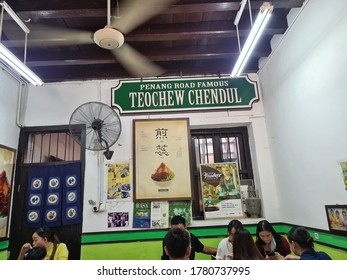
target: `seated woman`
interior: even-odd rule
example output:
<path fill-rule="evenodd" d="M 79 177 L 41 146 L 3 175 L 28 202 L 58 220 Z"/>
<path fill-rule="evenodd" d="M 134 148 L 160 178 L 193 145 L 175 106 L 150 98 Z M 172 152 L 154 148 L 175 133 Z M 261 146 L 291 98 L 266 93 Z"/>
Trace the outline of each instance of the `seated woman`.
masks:
<path fill-rule="evenodd" d="M 227 231 L 229 236 L 221 240 L 218 246 L 217 250 L 216 259 L 219 260 L 226 260 L 230 259 L 233 253 L 233 243 L 234 237 L 236 232 L 243 229 L 243 227 L 242 223 L 238 220 L 231 220 L 228 225 Z"/>
<path fill-rule="evenodd" d="M 231 259 L 236 260 L 264 260 L 264 258 L 261 254 L 257 248 L 255 244 L 252 236 L 249 231 L 244 229 L 245 230 L 239 230 L 239 231 L 235 233 L 233 244 L 233 253 L 231 257 Z"/>
<path fill-rule="evenodd" d="M 316 252 L 314 249 L 313 239 L 310 235 L 308 231 L 303 227 L 293 227 L 287 234 L 291 250 L 295 253 L 296 256 L 291 255 L 287 255 L 284 259 L 290 259 L 311 260 L 331 260 L 330 256 L 324 252 Z"/>
<path fill-rule="evenodd" d="M 47 252 L 45 259 L 48 260 L 67 260 L 69 253 L 66 244 L 60 242 L 58 236 L 52 232 L 49 228 L 41 227 L 34 232 L 32 236 L 33 243 L 32 247 L 30 243 L 25 243 L 22 247 L 18 259 L 22 261 L 25 257 L 25 254 L 33 247 L 45 247 Z"/>
<path fill-rule="evenodd" d="M 271 259 L 273 260 L 278 259 L 282 259 L 286 256 L 291 253 L 290 248 L 288 241 L 284 237 L 277 233 L 271 224 L 267 220 L 263 220 L 258 222 L 256 230 L 256 244 L 258 249 L 262 255 L 266 259 Z"/>

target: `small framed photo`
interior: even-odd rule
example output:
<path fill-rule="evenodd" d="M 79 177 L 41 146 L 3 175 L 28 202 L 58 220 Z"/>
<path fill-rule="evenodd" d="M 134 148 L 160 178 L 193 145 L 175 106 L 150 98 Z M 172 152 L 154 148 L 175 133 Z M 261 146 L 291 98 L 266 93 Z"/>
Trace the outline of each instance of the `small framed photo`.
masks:
<path fill-rule="evenodd" d="M 347 205 L 325 205 L 326 214 L 329 227 L 329 230 L 334 233 L 347 236 Z"/>

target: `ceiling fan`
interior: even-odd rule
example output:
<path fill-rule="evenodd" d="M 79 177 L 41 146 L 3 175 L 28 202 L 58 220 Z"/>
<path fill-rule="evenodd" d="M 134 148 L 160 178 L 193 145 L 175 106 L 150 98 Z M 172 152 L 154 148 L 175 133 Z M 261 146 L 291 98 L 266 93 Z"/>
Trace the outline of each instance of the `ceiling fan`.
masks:
<path fill-rule="evenodd" d="M 93 42 L 103 49 L 110 50 L 119 63 L 134 77 L 154 77 L 162 74 L 166 71 L 151 61 L 128 44 L 127 45 L 125 35 L 127 34 L 175 2 L 178 0 L 130 0 L 122 1 L 123 6 L 119 7 L 117 0 L 116 15 L 111 16 L 111 0 L 107 0 L 107 22 L 106 26 L 98 30 L 91 35 L 90 32 L 68 29 L 51 29 L 44 28 L 46 31 L 44 34 L 38 30 L 35 31 L 35 24 L 31 29 L 31 34 L 28 39 L 33 35 L 34 37 L 47 36 L 47 32 L 51 34 L 62 35 L 62 41 L 71 42 L 75 44 L 91 44 L 91 37 Z M 121 16 L 119 12 L 121 10 Z"/>

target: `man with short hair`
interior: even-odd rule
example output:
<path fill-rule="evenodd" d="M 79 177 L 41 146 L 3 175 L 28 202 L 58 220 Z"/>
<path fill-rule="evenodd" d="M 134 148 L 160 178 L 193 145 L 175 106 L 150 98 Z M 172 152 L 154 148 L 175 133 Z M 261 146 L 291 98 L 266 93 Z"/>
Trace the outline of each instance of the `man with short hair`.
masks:
<path fill-rule="evenodd" d="M 190 255 L 188 259 L 193 260 L 195 259 L 195 252 L 199 252 L 211 255 L 215 255 L 217 251 L 217 249 L 212 247 L 204 246 L 200 241 L 194 234 L 190 233 L 191 249 Z M 174 216 L 171 220 L 171 228 L 180 228 L 186 230 L 187 230 L 186 223 L 185 219 L 181 216 Z M 163 253 L 161 257 L 162 260 L 170 260 L 169 256 L 165 253 L 164 246 L 165 246 L 164 241 L 164 239 L 162 245 L 163 249 Z"/>
<path fill-rule="evenodd" d="M 167 255 L 168 255 L 170 260 L 188 260 L 191 252 L 191 248 L 190 235 L 188 231 L 184 229 L 179 228 L 175 227 L 177 228 L 171 228 L 166 235 L 164 239 L 164 250 L 166 254 Z"/>

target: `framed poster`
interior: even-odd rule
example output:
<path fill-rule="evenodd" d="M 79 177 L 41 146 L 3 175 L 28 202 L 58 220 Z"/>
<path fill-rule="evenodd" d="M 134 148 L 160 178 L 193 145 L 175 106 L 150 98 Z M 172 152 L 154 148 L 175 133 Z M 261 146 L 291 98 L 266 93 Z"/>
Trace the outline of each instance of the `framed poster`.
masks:
<path fill-rule="evenodd" d="M 240 182 L 237 162 L 225 162 L 221 163 L 201 164 L 200 168 L 201 188 L 204 207 L 204 213 L 205 219 L 227 218 L 236 217 L 243 217 L 242 202 L 240 188 Z"/>
<path fill-rule="evenodd" d="M 325 205 L 325 207 L 327 218 L 329 229 L 331 232 L 342 235 L 346 235 L 347 237 L 347 205 Z"/>
<path fill-rule="evenodd" d="M 8 220 L 9 212 L 10 208 L 13 178 L 14 170 L 14 166 L 16 154 L 16 150 L 2 145 L 0 145 L 0 240 L 7 239 L 8 225 L 9 221 Z"/>
<path fill-rule="evenodd" d="M 180 119 L 157 119 L 133 120 L 133 135 L 134 139 L 133 143 L 134 151 L 134 199 L 135 201 L 172 200 L 190 200 L 192 197 L 191 180 L 190 149 L 189 118 L 182 118 Z"/>

